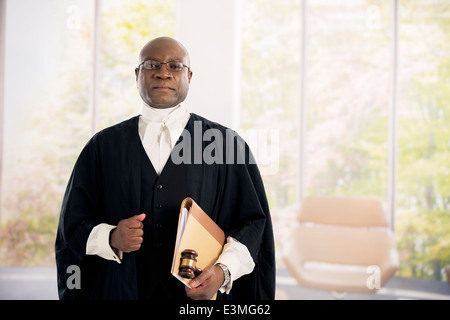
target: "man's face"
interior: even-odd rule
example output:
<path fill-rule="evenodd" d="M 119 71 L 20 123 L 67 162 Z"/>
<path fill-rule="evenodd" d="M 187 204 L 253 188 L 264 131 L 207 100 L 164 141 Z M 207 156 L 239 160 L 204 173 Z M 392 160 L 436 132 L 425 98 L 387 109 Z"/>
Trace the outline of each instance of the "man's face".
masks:
<path fill-rule="evenodd" d="M 147 70 L 142 65 L 135 70 L 137 85 L 141 97 L 146 104 L 155 108 L 161 108 L 161 109 L 173 107 L 184 101 L 187 95 L 192 74 L 185 66 L 182 71 L 176 72 L 172 72 L 167 69 L 164 63 L 159 70 Z M 155 60 L 160 62 L 179 61 L 189 66 L 189 60 L 185 49 L 178 44 L 175 40 L 168 38 L 159 38 L 148 43 L 142 50 L 140 56 L 140 63 L 149 60 Z"/>

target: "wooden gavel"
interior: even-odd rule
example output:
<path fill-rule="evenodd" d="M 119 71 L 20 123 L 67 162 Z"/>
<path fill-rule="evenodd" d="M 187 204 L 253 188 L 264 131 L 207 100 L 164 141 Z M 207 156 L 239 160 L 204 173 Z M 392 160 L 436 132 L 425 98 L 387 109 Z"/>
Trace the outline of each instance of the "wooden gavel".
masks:
<path fill-rule="evenodd" d="M 202 271 L 201 269 L 196 267 L 197 257 L 198 255 L 196 251 L 191 249 L 186 249 L 182 251 L 181 256 L 181 261 L 179 266 L 179 270 L 178 274 L 183 278 L 192 279 L 200 274 Z"/>

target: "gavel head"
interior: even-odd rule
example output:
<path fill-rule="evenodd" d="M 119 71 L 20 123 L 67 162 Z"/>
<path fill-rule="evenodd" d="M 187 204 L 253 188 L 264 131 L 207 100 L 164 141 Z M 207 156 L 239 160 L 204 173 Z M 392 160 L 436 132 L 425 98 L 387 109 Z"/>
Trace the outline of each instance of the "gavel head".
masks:
<path fill-rule="evenodd" d="M 197 259 L 196 259 L 198 255 L 196 251 L 191 249 L 186 249 L 182 251 L 181 256 L 181 261 L 179 266 L 179 270 L 178 274 L 183 278 L 192 279 L 196 276 L 201 273 L 201 269 L 197 268 L 196 265 Z"/>

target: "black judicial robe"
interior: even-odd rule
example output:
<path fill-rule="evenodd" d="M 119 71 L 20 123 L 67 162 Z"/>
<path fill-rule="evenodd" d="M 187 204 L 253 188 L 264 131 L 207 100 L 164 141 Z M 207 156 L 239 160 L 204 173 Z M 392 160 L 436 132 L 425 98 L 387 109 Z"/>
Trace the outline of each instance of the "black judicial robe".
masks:
<path fill-rule="evenodd" d="M 139 116 L 130 119 L 105 129 L 93 136 L 82 150 L 71 174 L 63 200 L 55 245 L 59 299 L 140 299 L 138 287 L 140 278 L 137 273 L 140 250 L 124 254 L 121 264 L 93 255 L 86 255 L 86 243 L 91 230 L 100 223 L 117 225 L 120 220 L 141 213 L 142 189 L 142 145 L 138 132 Z M 255 299 L 260 300 L 275 299 L 275 251 L 271 216 L 262 180 L 249 148 L 243 139 L 232 130 L 192 113 L 182 135 L 173 150 L 178 157 L 171 157 L 160 175 L 174 165 L 184 166 L 180 179 L 185 187 L 186 197 L 192 197 L 202 208 L 224 231 L 227 236 L 232 236 L 247 247 L 255 263 L 255 267 L 251 274 L 243 276 L 234 282 L 230 294 L 219 294 L 217 299 Z M 174 246 L 164 248 L 167 262 L 150 250 L 146 253 L 148 259 L 154 259 L 154 263 L 168 265 L 167 273 L 155 277 L 163 279 L 169 275 Z M 78 266 L 81 271 L 81 289 L 68 287 L 73 271 L 69 266 Z M 143 246 L 148 244 L 154 238 L 144 226 Z M 166 235 L 175 240 L 177 226 L 174 222 Z M 184 290 L 183 284 L 170 282 L 170 286 L 178 286 L 177 290 Z M 180 202 L 173 210 L 177 220 Z M 144 222 L 148 222 L 153 212 L 146 212 L 147 216 Z M 181 163 L 173 164 L 181 159 Z"/>

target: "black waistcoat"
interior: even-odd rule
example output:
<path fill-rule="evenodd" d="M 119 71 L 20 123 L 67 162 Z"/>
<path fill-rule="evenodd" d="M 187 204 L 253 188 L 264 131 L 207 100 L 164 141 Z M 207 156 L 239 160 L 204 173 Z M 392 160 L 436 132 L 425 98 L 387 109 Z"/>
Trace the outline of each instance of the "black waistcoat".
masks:
<path fill-rule="evenodd" d="M 143 242 L 136 255 L 139 299 L 186 299 L 184 285 L 170 274 L 175 243 L 181 201 L 186 197 L 186 164 L 174 165 L 170 156 L 160 175 L 158 176 L 143 147 L 141 146 L 141 200 L 141 213 L 146 213 L 146 217 L 143 222 L 144 226 Z"/>

